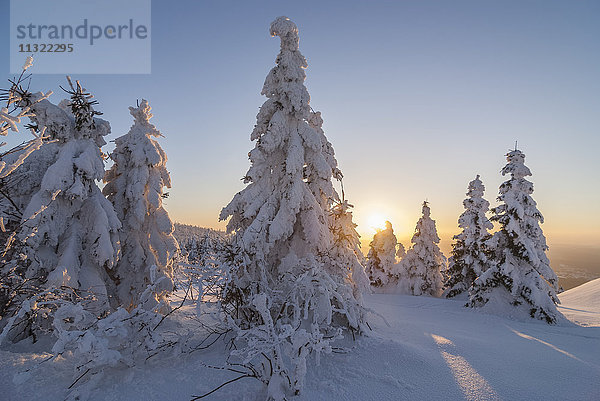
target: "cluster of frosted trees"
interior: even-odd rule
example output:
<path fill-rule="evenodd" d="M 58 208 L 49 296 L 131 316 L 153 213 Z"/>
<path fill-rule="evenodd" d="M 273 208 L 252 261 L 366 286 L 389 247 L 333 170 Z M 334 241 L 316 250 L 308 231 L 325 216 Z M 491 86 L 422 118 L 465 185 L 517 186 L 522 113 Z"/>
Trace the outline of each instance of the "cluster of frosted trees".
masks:
<path fill-rule="evenodd" d="M 550 297 L 556 278 L 549 267 L 535 277 L 533 272 L 541 271 L 546 247 L 537 223 L 541 218 L 531 197 L 532 187 L 523 177 L 529 174 L 518 151 L 509 153 L 509 165 L 502 170 L 504 174 L 511 173 L 514 177 L 501 188 L 500 200 L 505 204 L 493 210 L 502 229 L 487 242 L 488 238 L 472 240 L 472 236 L 482 236 L 491 227 L 473 210 L 468 210 L 461 218 L 461 227 L 466 231 L 457 237 L 456 253 L 448 264 L 438 245 L 440 240 L 427 202 L 423 202 L 422 215 L 417 224 L 411 247 L 406 252 L 394 236 L 391 224 L 375 235 L 366 261 L 360 252 L 358 237 L 347 200 L 334 189 L 333 180 L 342 180 L 333 150 L 323 131 L 321 114 L 310 107 L 308 94 L 304 85 L 306 61 L 299 51 L 296 24 L 281 16 L 271 24 L 271 34 L 281 38 L 281 50 L 262 90 L 267 99 L 260 109 L 251 138 L 256 144 L 249 154 L 251 165 L 244 179 L 247 186 L 221 211 L 221 220 L 229 219 L 227 229 L 233 235 L 231 248 L 221 256 L 226 275 L 231 278 L 224 289 L 222 303 L 229 312 L 238 345 L 233 354 L 256 367 L 250 374 L 268 384 L 268 396 L 278 400 L 300 391 L 307 370 L 307 358 L 331 351 L 333 342 L 345 332 L 360 333 L 366 324 L 361 292 L 367 291 L 369 279 L 374 287 L 395 287 L 397 291 L 417 295 L 441 296 L 444 292 L 471 291 L 470 303 L 474 306 L 484 305 L 491 299 L 514 305 L 528 305 L 532 316 L 555 322 L 557 297 Z M 487 255 L 487 248 L 496 250 L 475 273 L 453 274 L 460 264 L 472 266 L 471 250 L 459 251 L 462 243 L 482 248 L 476 255 Z M 520 242 L 533 238 L 520 248 L 515 245 L 515 226 L 522 227 Z M 487 202 L 476 200 L 464 202 L 468 208 L 487 208 Z M 481 188 L 474 182 L 469 196 L 476 198 Z M 526 258 L 526 252 L 536 252 L 538 264 Z M 547 300 L 541 296 L 545 280 L 549 280 Z"/>
<path fill-rule="evenodd" d="M 380 230 L 371 241 L 366 268 L 375 291 L 406 293 L 416 295 L 442 296 L 467 300 L 467 305 L 474 307 L 485 307 L 508 310 L 514 307 L 532 317 L 556 324 L 559 314 L 556 307 L 558 286 L 557 276 L 551 268 L 546 253 L 548 247 L 540 225 L 544 221 L 532 197 L 533 184 L 524 178 L 531 175 L 530 169 L 524 165 L 525 156 L 520 150 L 514 149 L 507 154 L 507 165 L 500 171 L 504 175 L 510 175 L 510 179 L 500 186 L 498 201 L 500 205 L 490 210 L 492 215 L 488 220 L 489 202 L 483 198 L 485 188 L 478 175 L 468 186 L 467 198 L 463 202 L 465 210 L 457 220 L 461 233 L 453 237 L 452 254 L 447 262 L 438 246 L 439 238 L 426 201 L 423 205 L 423 215 L 417 224 L 410 248 L 403 257 L 404 249 L 397 241 L 389 221 L 385 230 Z M 499 226 L 497 232 L 489 233 L 494 227 L 492 222 L 497 222 Z"/>
<path fill-rule="evenodd" d="M 0 224 L 3 247 L 0 263 L 0 343 L 51 334 L 55 336 L 54 356 L 62 355 L 67 351 L 81 362 L 79 368 L 91 375 L 100 372 L 103 366 L 126 362 L 137 347 L 152 346 L 150 325 L 170 310 L 168 297 L 173 290 L 173 263 L 178 246 L 173 234 L 173 225 L 163 206 L 164 188 L 171 185 L 166 166 L 166 155 L 156 140 L 161 134 L 149 121 L 152 116 L 147 100 L 129 110 L 135 122 L 129 132 L 115 140 L 116 146 L 109 157 L 103 153 L 104 137 L 110 133 L 110 124 L 99 117 L 92 95 L 68 77 L 67 98 L 57 104 L 50 102 L 49 94 L 29 92 L 24 83 L 25 71 L 33 61 L 29 57 L 22 73 L 3 94 L 8 106 L 2 109 L 2 135 L 18 130 L 17 125 L 26 117 L 35 140 L 1 154 L 3 171 L 0 193 Z M 110 170 L 104 170 L 107 156 L 114 162 Z M 102 180 L 106 184 L 102 190 L 98 185 Z M 87 346 L 80 346 L 83 337 Z"/>
<path fill-rule="evenodd" d="M 168 296 L 173 290 L 173 258 L 178 246 L 172 234 L 174 226 L 162 206 L 163 188 L 171 186 L 164 152 L 155 140 L 161 134 L 149 121 L 152 116 L 147 101 L 129 109 L 135 121 L 128 134 L 115 139 L 112 168 L 105 172 L 104 138 L 110 131 L 109 123 L 99 118 L 92 97 L 79 84 L 70 82 L 70 98 L 55 106 L 43 93 L 32 94 L 19 87 L 11 89 L 12 102 L 21 113 L 2 109 L 3 126 L 13 126 L 24 117 L 30 117 L 32 130 L 44 141 L 13 172 L 3 188 L 2 213 L 15 244 L 13 258 L 2 260 L 2 293 L 4 304 L 0 341 L 18 340 L 40 330 L 49 321 L 57 338 L 53 355 L 75 355 L 80 375 L 73 382 L 79 384 L 101 375 L 105 366 L 135 364 L 137 350 L 161 347 L 155 331 L 169 309 Z M 235 371 L 248 370 L 242 377 L 253 377 L 265 383 L 269 399 L 282 400 L 301 391 L 310 359 L 333 352 L 334 344 L 346 334 L 357 335 L 365 330 L 366 311 L 362 305 L 362 292 L 370 288 L 349 201 L 333 187 L 343 179 L 333 149 L 322 128 L 321 112 L 313 111 L 304 82 L 307 62 L 299 50 L 298 28 L 289 18 L 279 17 L 270 25 L 270 34 L 281 38 L 281 50 L 261 92 L 267 99 L 260 109 L 251 138 L 256 144 L 249 154 L 251 165 L 245 177 L 246 187 L 221 211 L 220 219 L 228 219 L 229 242 L 219 247 L 214 265 L 222 278 L 222 287 L 215 293 L 223 315 L 224 332 L 233 334 L 232 360 L 237 361 Z M 98 185 L 100 179 L 107 183 L 101 191 Z M 31 290 L 23 293 L 23 284 Z"/>
<path fill-rule="evenodd" d="M 392 292 L 419 295 L 441 296 L 443 285 L 442 272 L 446 271 L 446 260 L 438 245 L 440 239 L 437 234 L 435 222 L 432 218 L 428 202 L 424 201 L 422 207 L 422 216 L 416 224 L 415 232 L 411 240 L 412 246 L 406 251 L 403 245 L 397 239 L 393 231 L 392 224 L 388 221 L 385 229 L 378 230 L 369 246 L 369 251 L 367 256 L 366 271 L 370 279 L 374 292 Z"/>
<path fill-rule="evenodd" d="M 543 219 L 530 196 L 534 188 L 524 177 L 530 174 L 521 151 L 510 152 L 503 173 L 512 177 L 499 188 L 501 205 L 494 209 L 492 220 L 500 223 L 500 230 L 490 236 L 491 223 L 486 217 L 489 204 L 482 197 L 484 188 L 478 178 L 471 183 L 459 225 L 464 231 L 458 235 L 448 264 L 439 248 L 437 230 L 426 201 L 407 252 L 397 241 L 390 223 L 374 236 L 367 259 L 362 255 L 349 201 L 333 187 L 343 176 L 324 131 L 321 113 L 313 110 L 304 82 L 307 62 L 299 50 L 298 27 L 286 17 L 279 17 L 270 25 L 270 34 L 281 39 L 281 49 L 261 91 L 267 99 L 261 107 L 251 137 L 255 147 L 249 152 L 250 167 L 244 178 L 245 186 L 220 213 L 220 220 L 228 220 L 229 240 L 220 246 L 211 264 L 223 280 L 215 293 L 233 346 L 230 354 L 240 378 L 253 377 L 265 383 L 268 399 L 281 400 L 301 392 L 311 357 L 317 364 L 321 355 L 333 352 L 334 344 L 346 334 L 361 334 L 368 326 L 361 296 L 373 287 L 417 295 L 454 296 L 469 292 L 469 305 L 482 306 L 492 299 L 529 307 L 533 316 L 555 322 L 556 277 L 548 265 L 545 240 L 538 223 Z M 2 108 L 2 127 L 12 128 L 21 118 L 29 117 L 35 138 L 31 145 L 3 158 L 1 168 L 9 165 L 2 190 L 7 194 L 2 204 L 2 229 L 9 232 L 7 244 L 17 244 L 2 259 L 3 307 L 0 341 L 30 334 L 40 322 L 34 318 L 54 315 L 54 330 L 59 339 L 53 349 L 57 356 L 69 351 L 81 354 L 82 374 L 76 382 L 93 368 L 99 373 L 104 365 L 135 364 L 135 349 L 156 347 L 155 329 L 169 310 L 168 296 L 173 289 L 173 258 L 178 248 L 170 218 L 162 206 L 163 189 L 171 185 L 164 152 L 155 140 L 162 135 L 151 122 L 150 106 L 146 100 L 129 110 L 135 122 L 128 133 L 116 139 L 111 170 L 105 172 L 104 138 L 110 131 L 109 123 L 99 118 L 90 94 L 69 80 L 71 98 L 55 105 L 42 93 L 31 94 L 16 84 L 10 89 L 11 102 L 17 113 Z M 187 253 L 203 260 L 207 243 L 191 243 Z M 55 300 L 55 308 L 40 314 L 40 299 L 48 306 Z M 85 353 L 77 345 L 85 337 Z M 107 184 L 100 190 L 99 179 Z"/>

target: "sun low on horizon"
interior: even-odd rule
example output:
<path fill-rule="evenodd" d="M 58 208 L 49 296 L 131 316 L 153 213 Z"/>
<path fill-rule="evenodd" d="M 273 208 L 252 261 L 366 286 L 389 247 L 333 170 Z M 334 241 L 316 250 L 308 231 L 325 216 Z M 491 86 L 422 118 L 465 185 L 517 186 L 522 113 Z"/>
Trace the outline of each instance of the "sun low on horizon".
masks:
<path fill-rule="evenodd" d="M 382 214 L 377 212 L 372 212 L 374 213 L 369 214 L 367 218 L 368 228 L 369 231 L 376 232 L 385 229 L 386 222 L 390 219 L 388 218 Z"/>
<path fill-rule="evenodd" d="M 392 225 L 394 233 L 398 239 L 404 241 L 412 235 L 416 223 L 419 217 L 416 207 L 414 216 L 410 215 L 400 206 L 395 207 L 380 201 L 376 202 L 371 202 L 367 201 L 364 205 L 356 203 L 353 211 L 353 221 L 357 225 L 356 229 L 360 236 L 363 247 L 368 250 L 368 244 L 377 232 L 386 228 L 386 222 L 389 221 Z"/>

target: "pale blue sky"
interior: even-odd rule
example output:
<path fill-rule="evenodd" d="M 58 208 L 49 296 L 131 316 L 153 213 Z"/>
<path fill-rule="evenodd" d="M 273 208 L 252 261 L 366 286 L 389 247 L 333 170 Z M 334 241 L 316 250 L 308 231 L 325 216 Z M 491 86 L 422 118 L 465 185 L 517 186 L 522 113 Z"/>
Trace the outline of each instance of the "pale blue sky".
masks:
<path fill-rule="evenodd" d="M 600 143 L 600 2 L 596 1 L 443 1 L 345 2 L 152 1 L 152 75 L 77 75 L 84 85 L 94 93 L 113 130 L 110 140 L 127 132 L 132 122 L 127 107 L 143 97 L 149 100 L 155 114 L 154 122 L 166 137 L 160 140 L 168 155 L 173 184 L 167 207 L 174 220 L 206 226 L 224 227 L 216 221 L 219 211 L 243 185 L 240 180 L 248 168 L 247 153 L 253 146 L 249 139 L 258 108 L 264 101 L 259 92 L 279 50 L 279 40 L 268 36 L 269 23 L 278 15 L 286 15 L 299 25 L 301 51 L 308 58 L 307 82 L 313 108 L 323 113 L 325 133 L 333 144 L 343 173 L 347 198 L 356 205 L 355 218 L 361 233 L 372 236 L 374 220 L 389 218 L 401 240 L 413 231 L 423 199 L 428 198 L 444 243 L 455 233 L 467 184 L 478 172 L 487 188 L 486 196 L 494 205 L 505 154 L 517 139 L 533 173 L 534 197 L 546 219 L 544 229 L 550 243 L 583 243 L 600 246 L 600 159 L 597 155 Z M 34 75 L 33 88 L 54 90 L 57 103 L 63 76 Z M 8 0 L 2 1 L 0 53 L 8 54 Z M 8 60 L 1 59 L 2 74 L 8 78 Z"/>

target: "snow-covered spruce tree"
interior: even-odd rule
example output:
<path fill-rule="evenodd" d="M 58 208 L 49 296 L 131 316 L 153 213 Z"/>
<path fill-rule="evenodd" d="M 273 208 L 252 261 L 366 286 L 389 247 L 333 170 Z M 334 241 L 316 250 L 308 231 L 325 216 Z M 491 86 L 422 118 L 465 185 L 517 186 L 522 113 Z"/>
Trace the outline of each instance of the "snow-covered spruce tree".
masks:
<path fill-rule="evenodd" d="M 152 309 L 165 314 L 169 309 L 167 297 L 173 289 L 173 259 L 178 246 L 173 234 L 174 227 L 162 203 L 164 195 L 163 188 L 170 188 L 171 184 L 169 173 L 166 168 L 167 156 L 156 140 L 162 134 L 149 121 L 152 116 L 151 108 L 145 99 L 138 107 L 129 107 L 130 112 L 134 119 L 134 123 L 129 132 L 115 140 L 116 147 L 109 157 L 115 162 L 104 178 L 106 185 L 102 191 L 112 203 L 122 224 L 119 231 L 122 251 L 115 275 L 118 281 L 118 293 L 120 304 L 129 307 L 140 305 L 147 309 Z"/>
<path fill-rule="evenodd" d="M 502 175 L 510 174 L 511 178 L 500 185 L 498 200 L 502 203 L 497 207 L 492 209 L 493 215 L 490 220 L 500 223 L 500 230 L 495 233 L 489 243 L 489 247 L 494 250 L 494 264 L 476 280 L 470 292 L 469 305 L 479 307 L 489 304 L 494 307 L 507 308 L 503 305 L 522 308 L 533 318 L 544 320 L 549 323 L 556 323 L 560 314 L 555 305 L 560 302 L 556 294 L 558 287 L 558 278 L 550 266 L 546 253 L 548 246 L 540 225 L 544 220 L 531 195 L 533 191 L 533 184 L 524 178 L 531 175 L 530 169 L 524 164 L 525 154 L 516 149 L 506 154 L 508 162 L 501 171 Z"/>
<path fill-rule="evenodd" d="M 366 263 L 365 257 L 360 249 L 360 236 L 356 230 L 357 224 L 354 223 L 352 213 L 350 209 L 353 207 L 345 198 L 342 189 L 342 200 L 335 201 L 330 213 L 330 229 L 333 235 L 333 245 L 329 254 L 327 262 L 337 266 L 339 270 L 349 269 L 352 281 L 354 282 L 354 294 L 357 299 L 361 298 L 363 292 L 370 293 L 370 283 L 364 267 Z"/>
<path fill-rule="evenodd" d="M 19 108 L 27 109 L 30 122 L 29 127 L 39 135 L 43 132 L 44 146 L 34 152 L 17 168 L 6 182 L 6 193 L 16 211 L 15 215 L 20 223 L 23 218 L 23 212 L 30 202 L 34 194 L 40 190 L 43 178 L 49 167 L 56 162 L 62 145 L 72 137 L 73 121 L 72 103 L 67 99 L 63 99 L 57 106 L 47 99 L 50 94 L 39 93 L 22 93 Z M 13 155 L 13 157 L 22 157 L 20 152 Z"/>
<path fill-rule="evenodd" d="M 452 237 L 455 241 L 452 246 L 452 256 L 448 259 L 447 279 L 445 283 L 445 296 L 450 298 L 467 292 L 477 277 L 487 270 L 489 263 L 490 251 L 485 243 L 492 237 L 488 231 L 494 227 L 486 216 L 489 209 L 489 202 L 483 198 L 485 188 L 478 175 L 469 183 L 467 194 L 468 198 L 463 201 L 464 211 L 458 219 L 458 226 L 463 229 L 461 233 Z"/>
<path fill-rule="evenodd" d="M 272 366 L 260 374 L 268 389 L 269 397 L 280 400 L 287 394 L 300 392 L 306 371 L 306 358 L 310 355 L 330 351 L 330 342 L 337 338 L 343 329 L 362 331 L 365 312 L 356 294 L 352 271 L 356 262 L 346 264 L 345 258 L 355 254 L 351 246 L 337 241 L 331 227 L 340 226 L 331 210 L 339 198 L 332 184 L 332 178 L 341 178 L 331 145 L 326 139 L 321 127 L 322 121 L 319 113 L 312 112 L 309 103 L 310 97 L 304 85 L 307 62 L 299 51 L 299 39 L 297 26 L 286 17 L 279 17 L 271 24 L 270 34 L 281 38 L 281 50 L 276 60 L 276 65 L 267 76 L 262 92 L 268 99 L 260 109 L 251 138 L 257 143 L 249 155 L 251 166 L 244 179 L 248 185 L 221 211 L 220 220 L 230 219 L 226 228 L 234 234 L 233 242 L 237 252 L 226 261 L 230 268 L 230 280 L 224 294 L 223 305 L 231 312 L 238 337 L 249 346 L 236 352 L 246 364 L 257 358 L 268 358 L 263 366 Z"/>
<path fill-rule="evenodd" d="M 113 268 L 119 253 L 118 230 L 120 223 L 111 204 L 102 194 L 95 181 L 104 177 L 104 156 L 100 149 L 106 142 L 102 138 L 111 132 L 109 122 L 93 117 L 99 113 L 93 110 L 92 96 L 84 90 L 78 82 L 74 86 L 69 79 L 71 97 L 68 111 L 45 100 L 38 103 L 34 111 L 37 121 L 52 130 L 58 143 L 58 150 L 55 161 L 44 174 L 39 189 L 32 197 L 23 214 L 23 228 L 20 236 L 26 240 L 26 252 L 29 262 L 27 276 L 32 277 L 42 275 L 48 288 L 71 287 L 97 298 L 97 306 L 101 309 L 109 309 L 109 301 L 116 304 L 115 281 Z"/>
<path fill-rule="evenodd" d="M 389 281 L 394 281 L 391 273 L 393 268 L 396 263 L 397 245 L 398 243 L 393 231 L 392 225 L 389 221 L 385 221 L 386 228 L 378 230 L 369 245 L 369 251 L 367 255 L 367 261 L 366 268 L 371 284 L 375 287 L 382 287 L 388 285 Z"/>
<path fill-rule="evenodd" d="M 394 273 L 398 278 L 398 291 L 402 293 L 406 293 L 414 295 L 421 295 L 440 296 L 442 292 L 443 279 L 442 273 L 446 268 L 446 258 L 442 253 L 438 245 L 440 239 L 437 234 L 435 222 L 430 216 L 430 209 L 427 202 L 425 201 L 422 208 L 422 216 L 417 223 L 415 233 L 411 239 L 412 247 L 406 252 L 406 256 L 395 267 Z"/>

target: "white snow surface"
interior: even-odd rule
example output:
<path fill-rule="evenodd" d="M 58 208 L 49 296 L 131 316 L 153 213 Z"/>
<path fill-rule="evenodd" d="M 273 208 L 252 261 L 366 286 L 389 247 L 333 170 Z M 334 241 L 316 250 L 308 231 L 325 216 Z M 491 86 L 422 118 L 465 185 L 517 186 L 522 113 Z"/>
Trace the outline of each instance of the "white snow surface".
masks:
<path fill-rule="evenodd" d="M 369 321 L 373 331 L 355 341 L 347 339 L 344 346 L 352 348 L 350 352 L 323 356 L 319 366 L 308 370 L 304 392 L 294 400 L 522 400 L 599 400 L 600 394 L 600 278 L 559 295 L 563 304 L 559 309 L 570 319 L 554 326 L 535 320 L 519 321 L 487 314 L 476 309 L 464 308 L 462 302 L 450 299 L 388 294 L 365 295 L 365 304 L 383 316 L 389 325 L 380 318 L 372 316 Z M 224 344 L 220 340 L 209 350 L 151 360 L 145 365 L 108 373 L 91 396 L 91 400 L 188 400 L 212 389 L 236 375 L 203 367 L 202 364 L 219 364 L 223 362 Z M 0 350 L 0 387 L 3 400 L 39 400 L 42 393 L 44 400 L 64 400 L 72 380 L 73 367 L 58 359 L 32 373 L 24 372 L 45 356 L 40 350 L 43 346 L 19 344 Z M 259 382 L 253 379 L 242 379 L 212 394 L 207 400 L 250 400 L 265 399 Z M 162 330 L 182 329 L 191 323 L 183 315 L 194 313 L 192 306 Z"/>
<path fill-rule="evenodd" d="M 568 319 L 582 326 L 593 326 L 600 327 L 600 278 L 599 278 L 559 294 L 559 298 L 562 304 L 558 306 L 559 311 L 563 313 Z"/>

